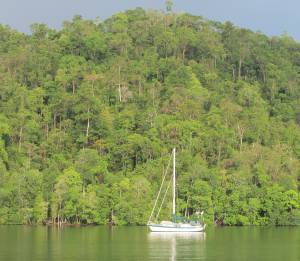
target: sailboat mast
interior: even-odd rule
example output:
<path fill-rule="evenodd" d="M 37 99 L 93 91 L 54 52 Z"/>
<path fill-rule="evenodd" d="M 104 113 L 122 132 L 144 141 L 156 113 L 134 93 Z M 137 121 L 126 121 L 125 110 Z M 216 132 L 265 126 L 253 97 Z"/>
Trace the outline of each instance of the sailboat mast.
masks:
<path fill-rule="evenodd" d="M 176 201 L 175 202 L 176 194 L 176 150 L 174 147 L 173 152 L 173 215 L 175 218 L 176 210 L 176 205 L 175 207 Z"/>

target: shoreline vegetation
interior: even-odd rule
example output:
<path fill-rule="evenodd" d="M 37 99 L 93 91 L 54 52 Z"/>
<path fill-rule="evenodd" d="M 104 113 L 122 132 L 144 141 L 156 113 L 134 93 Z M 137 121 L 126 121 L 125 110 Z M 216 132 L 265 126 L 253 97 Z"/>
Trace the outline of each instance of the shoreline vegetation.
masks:
<path fill-rule="evenodd" d="M 176 147 L 178 154 L 177 214 L 192 217 L 195 212 L 204 210 L 206 223 L 228 226 L 300 225 L 300 44 L 287 35 L 272 37 L 235 26 L 229 22 L 220 23 L 186 13 L 174 13 L 169 0 L 166 12 L 146 11 L 140 8 L 118 13 L 105 20 L 85 20 L 79 15 L 64 23 L 62 30 L 54 30 L 43 24 L 33 24 L 30 36 L 0 24 L 0 224 L 41 224 L 65 222 L 69 224 L 145 225 L 164 172 L 168 164 L 171 148 Z M 167 220 L 171 212 L 171 204 L 163 207 L 160 218 Z"/>

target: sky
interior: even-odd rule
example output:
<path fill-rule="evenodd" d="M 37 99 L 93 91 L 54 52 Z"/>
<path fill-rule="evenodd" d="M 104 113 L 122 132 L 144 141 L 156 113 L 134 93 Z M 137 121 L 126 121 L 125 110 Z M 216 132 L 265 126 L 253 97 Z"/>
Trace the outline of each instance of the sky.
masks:
<path fill-rule="evenodd" d="M 271 36 L 286 33 L 300 42 L 300 15 L 297 13 L 300 8 L 300 0 L 193 0 L 174 0 L 174 10 L 180 12 L 187 12 L 221 22 L 230 21 L 236 25 L 265 33 Z M 71 19 L 76 14 L 81 14 L 84 18 L 93 19 L 97 17 L 105 19 L 117 12 L 138 7 L 142 7 L 148 9 L 156 9 L 163 10 L 165 6 L 165 0 L 83 0 L 0 0 L 0 23 L 8 25 L 18 30 L 26 33 L 30 33 L 30 25 L 33 23 L 45 23 L 49 26 L 55 28 L 60 28 L 63 22 Z"/>

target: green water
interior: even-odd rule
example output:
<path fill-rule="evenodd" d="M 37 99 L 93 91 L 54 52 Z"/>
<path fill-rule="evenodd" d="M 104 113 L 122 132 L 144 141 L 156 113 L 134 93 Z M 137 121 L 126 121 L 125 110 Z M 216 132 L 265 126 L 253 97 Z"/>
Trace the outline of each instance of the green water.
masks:
<path fill-rule="evenodd" d="M 139 260 L 143 261 L 150 260 L 196 260 L 241 261 L 245 260 L 258 261 L 283 261 L 300 261 L 300 228 L 208 228 L 206 233 L 182 234 L 170 234 L 150 233 L 143 227 L 70 227 L 59 229 L 51 227 L 4 226 L 0 226 L 0 260 L 6 261 L 19 260 L 53 260 L 57 261 L 80 260 Z"/>

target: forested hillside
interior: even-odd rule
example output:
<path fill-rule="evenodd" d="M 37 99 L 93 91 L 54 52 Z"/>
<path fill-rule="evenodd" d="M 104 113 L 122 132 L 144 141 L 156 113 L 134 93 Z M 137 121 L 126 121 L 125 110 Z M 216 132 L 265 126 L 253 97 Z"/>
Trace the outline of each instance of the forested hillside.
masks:
<path fill-rule="evenodd" d="M 178 191 L 178 215 L 192 215 L 195 211 L 204 210 L 206 222 L 227 225 L 291 225 L 300 223 L 300 196 L 299 192 L 300 166 L 300 44 L 287 36 L 269 37 L 261 33 L 235 27 L 229 21 L 223 24 L 188 14 L 176 14 L 171 12 L 147 11 L 139 8 L 116 14 L 104 21 L 89 21 L 76 16 L 58 31 L 41 24 L 34 24 L 30 35 L 22 34 L 4 25 L 0 26 L 0 224 L 10 223 L 27 224 L 58 222 L 93 224 L 145 224 L 150 213 L 173 147 L 177 147 Z M 163 208 L 162 219 L 171 214 L 171 203 Z"/>

